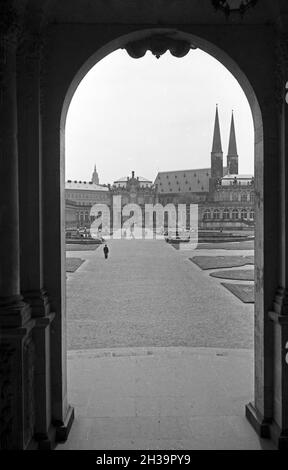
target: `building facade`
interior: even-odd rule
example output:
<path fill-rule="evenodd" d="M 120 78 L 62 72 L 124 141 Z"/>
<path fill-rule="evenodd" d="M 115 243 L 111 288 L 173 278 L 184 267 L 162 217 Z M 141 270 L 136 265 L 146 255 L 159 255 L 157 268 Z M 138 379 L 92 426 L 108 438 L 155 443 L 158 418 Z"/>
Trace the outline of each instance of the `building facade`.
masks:
<path fill-rule="evenodd" d="M 250 229 L 254 227 L 254 175 L 238 175 L 239 159 L 237 149 L 234 116 L 232 112 L 228 153 L 227 154 L 227 166 L 223 167 L 223 155 L 218 108 L 217 106 L 216 112 L 211 157 L 211 167 L 202 169 L 191 169 L 180 171 L 159 172 L 154 183 L 157 187 L 159 202 L 164 205 L 171 203 L 176 204 L 187 204 L 187 219 L 189 223 L 189 204 L 198 204 L 199 230 L 237 230 Z"/>
<path fill-rule="evenodd" d="M 146 216 L 146 224 L 147 222 L 147 217 L 145 214 L 145 206 L 149 204 L 154 206 L 158 201 L 157 187 L 153 183 L 152 181 L 140 176 L 135 177 L 135 172 L 132 171 L 131 177 L 125 177 L 115 181 L 110 188 L 111 207 L 113 208 L 111 215 L 115 226 L 115 224 L 119 226 L 121 221 L 121 227 L 130 218 L 133 210 L 133 215 L 134 225 L 137 226 L 144 227 Z M 118 212 L 117 218 L 115 220 L 115 202 Z M 116 203 L 118 199 L 119 204 Z"/>
<path fill-rule="evenodd" d="M 145 223 L 145 205 L 161 203 L 164 207 L 168 204 L 186 204 L 187 216 L 186 215 L 187 229 L 189 225 L 190 204 L 198 204 L 198 230 L 238 230 L 253 229 L 255 216 L 254 207 L 254 175 L 238 175 L 239 161 L 237 147 L 234 116 L 232 112 L 229 144 L 227 156 L 227 165 L 223 167 L 223 155 L 218 106 L 216 112 L 211 157 L 211 167 L 202 169 L 191 169 L 180 171 L 159 172 L 154 182 L 140 176 L 136 176 L 133 170 L 131 177 L 124 177 L 117 180 L 111 185 L 100 185 L 95 165 L 91 181 L 67 181 L 65 189 L 66 205 L 66 230 L 70 230 L 89 227 L 96 216 L 90 213 L 94 204 L 104 204 L 110 208 L 110 228 L 113 223 L 120 227 L 131 215 L 132 209 L 131 205 L 136 204 L 141 210 L 141 220 L 138 216 L 138 225 L 147 226 L 147 215 Z M 113 219 L 116 206 L 121 218 Z M 127 213 L 123 214 L 123 209 L 126 205 Z M 107 219 L 105 223 L 106 229 L 109 224 Z M 133 216 L 137 217 L 137 209 Z M 167 225 L 167 217 L 165 217 L 165 225 Z M 117 196 L 120 206 L 118 208 Z"/>
<path fill-rule="evenodd" d="M 91 208 L 96 204 L 105 204 L 110 206 L 110 195 L 108 186 L 99 184 L 99 178 L 95 165 L 91 181 L 76 181 L 68 180 L 65 184 L 65 198 L 66 208 L 65 212 L 66 226 L 66 233 L 79 229 L 89 228 L 94 218 L 91 212 Z"/>

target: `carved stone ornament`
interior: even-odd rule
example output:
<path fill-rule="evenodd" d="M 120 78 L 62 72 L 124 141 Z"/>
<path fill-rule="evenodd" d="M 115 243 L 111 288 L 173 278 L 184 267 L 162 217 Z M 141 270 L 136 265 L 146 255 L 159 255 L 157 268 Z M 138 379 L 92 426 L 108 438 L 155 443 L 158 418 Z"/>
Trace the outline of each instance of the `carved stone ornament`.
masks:
<path fill-rule="evenodd" d="M 158 59 L 169 50 L 172 55 L 176 57 L 183 57 L 189 53 L 190 49 L 196 49 L 196 47 L 186 40 L 180 39 L 171 35 L 161 34 L 154 34 L 154 35 L 138 40 L 130 42 L 124 47 L 129 55 L 133 58 L 137 59 L 142 57 L 146 54 L 147 50 L 150 50 L 154 56 Z"/>
<path fill-rule="evenodd" d="M 276 55 L 275 78 L 275 93 L 276 103 L 280 106 L 282 106 L 283 100 L 287 92 L 285 89 L 285 85 L 288 81 L 288 36 L 283 34 L 279 35 L 276 47 Z"/>
<path fill-rule="evenodd" d="M 253 8 L 257 5 L 258 1 L 259 0 L 211 0 L 211 2 L 215 9 L 224 12 L 227 18 L 232 14 L 236 13 L 241 15 L 243 18 L 243 16 L 246 12 L 248 10 L 253 7 Z"/>

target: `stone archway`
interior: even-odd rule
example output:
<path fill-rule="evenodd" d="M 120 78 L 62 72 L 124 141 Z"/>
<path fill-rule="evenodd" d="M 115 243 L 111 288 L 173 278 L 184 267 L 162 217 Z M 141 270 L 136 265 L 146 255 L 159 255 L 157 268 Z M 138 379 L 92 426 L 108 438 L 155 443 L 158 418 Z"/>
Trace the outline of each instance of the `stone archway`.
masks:
<path fill-rule="evenodd" d="M 254 117 L 256 172 L 256 239 L 255 402 L 247 408 L 247 415 L 259 434 L 272 437 L 279 447 L 287 448 L 288 436 L 287 354 L 288 322 L 287 294 L 288 278 L 288 209 L 287 186 L 288 176 L 287 151 L 288 131 L 286 85 L 288 74 L 287 51 L 287 1 L 267 1 L 242 21 L 238 17 L 227 21 L 204 2 L 182 1 L 183 8 L 176 2 L 155 1 L 152 9 L 149 2 L 97 2 L 86 1 L 26 0 L 19 2 L 7 0 L 3 6 L 1 37 L 1 117 L 0 136 L 2 157 L 0 161 L 3 178 L 1 188 L 1 213 L 7 222 L 1 225 L 0 301 L 1 367 L 5 380 L 1 384 L 1 410 L 5 409 L 5 419 L 0 421 L 1 448 L 25 449 L 36 442 L 37 447 L 50 447 L 55 440 L 66 439 L 73 417 L 73 411 L 67 404 L 66 381 L 64 221 L 64 140 L 65 118 L 71 97 L 81 79 L 94 64 L 110 52 L 129 43 L 144 40 L 152 34 L 176 34 L 179 40 L 191 42 L 216 58 L 234 75 L 246 93 Z M 186 51 L 183 43 L 182 52 L 175 48 L 178 55 Z"/>
<path fill-rule="evenodd" d="M 61 135 L 60 144 L 61 151 L 60 158 L 61 163 L 60 167 L 64 168 L 65 130 L 65 122 L 70 102 L 81 80 L 94 65 L 107 55 L 119 48 L 124 48 L 134 58 L 141 58 L 148 49 L 158 58 L 168 50 L 177 57 L 181 57 L 187 54 L 190 49 L 200 48 L 221 62 L 235 77 L 244 91 L 250 105 L 254 121 L 255 139 L 255 164 L 256 214 L 256 238 L 255 253 L 256 277 L 255 328 L 255 404 L 247 405 L 247 416 L 255 427 L 260 427 L 259 433 L 263 436 L 267 436 L 268 431 L 263 418 L 257 418 L 255 409 L 261 410 L 261 416 L 266 417 L 264 391 L 268 391 L 272 386 L 262 368 L 271 366 L 267 363 L 272 360 L 270 354 L 265 353 L 269 347 L 267 343 L 264 315 L 265 293 L 263 281 L 264 258 L 263 245 L 264 247 L 263 206 L 263 148 L 263 125 L 261 109 L 255 92 L 248 78 L 234 60 L 221 49 L 205 39 L 178 30 L 166 28 L 154 28 L 129 33 L 109 42 L 99 49 L 87 59 L 74 76 L 65 95 L 61 116 L 60 135 Z M 62 287 L 62 296 L 64 296 L 64 281 Z M 63 188 L 64 182 L 62 173 L 61 179 Z M 64 208 L 63 194 L 61 207 Z M 62 212 L 61 220 L 65 216 Z M 64 336 L 65 327 L 62 332 Z M 62 245 L 62 254 L 64 249 Z"/>

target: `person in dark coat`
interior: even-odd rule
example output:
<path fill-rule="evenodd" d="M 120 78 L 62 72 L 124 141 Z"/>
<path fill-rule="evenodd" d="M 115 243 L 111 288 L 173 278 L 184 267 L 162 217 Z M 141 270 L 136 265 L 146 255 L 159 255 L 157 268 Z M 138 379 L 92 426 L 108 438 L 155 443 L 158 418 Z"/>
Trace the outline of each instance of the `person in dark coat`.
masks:
<path fill-rule="evenodd" d="M 105 244 L 104 248 L 103 248 L 105 259 L 109 258 L 108 257 L 109 250 L 107 245 Z"/>

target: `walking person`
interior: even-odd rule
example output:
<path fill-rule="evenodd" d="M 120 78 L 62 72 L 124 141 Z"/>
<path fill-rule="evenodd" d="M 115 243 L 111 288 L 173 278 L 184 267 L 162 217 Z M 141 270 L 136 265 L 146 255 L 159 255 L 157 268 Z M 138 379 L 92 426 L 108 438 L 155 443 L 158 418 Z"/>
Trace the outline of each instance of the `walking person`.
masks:
<path fill-rule="evenodd" d="M 108 259 L 108 255 L 109 251 L 107 244 L 106 243 L 103 249 L 104 253 L 105 260 L 106 259 Z"/>

